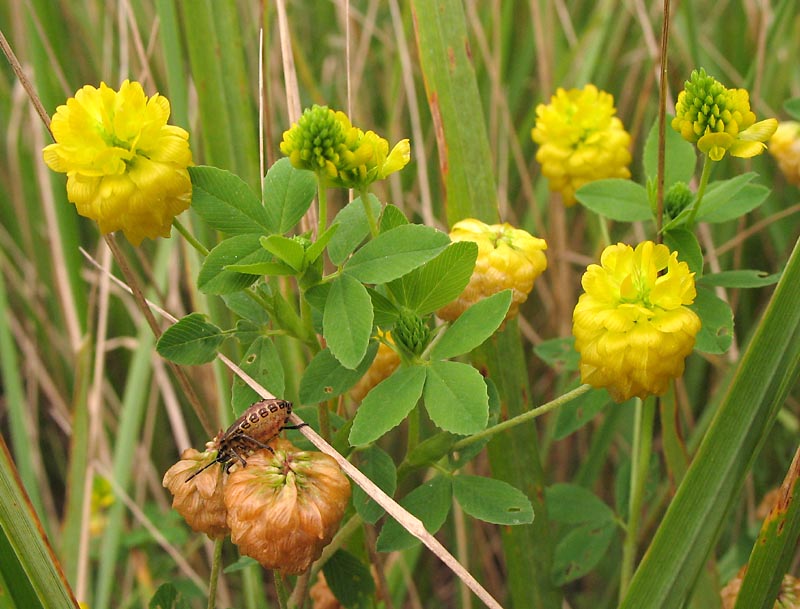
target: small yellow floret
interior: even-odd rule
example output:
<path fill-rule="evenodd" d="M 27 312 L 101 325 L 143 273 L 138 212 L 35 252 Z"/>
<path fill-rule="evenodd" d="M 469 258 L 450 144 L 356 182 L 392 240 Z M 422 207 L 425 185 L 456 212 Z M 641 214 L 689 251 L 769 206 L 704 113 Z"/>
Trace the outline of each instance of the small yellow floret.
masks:
<path fill-rule="evenodd" d="M 576 339 L 575 348 L 581 353 L 580 368 L 582 381 L 598 388 L 605 387 L 618 403 L 636 396 L 643 399 L 650 395 L 661 395 L 667 390 L 669 381 L 683 375 L 685 358 L 691 353 L 701 324 L 699 317 L 686 306 L 693 303 L 696 294 L 693 276 L 686 263 L 677 261 L 677 252 L 671 253 L 666 246 L 647 241 L 634 248 L 621 243 L 607 247 L 601 254 L 601 265 L 591 264 L 581 280 L 585 293 L 581 295 L 573 313 L 573 333 Z"/>
<path fill-rule="evenodd" d="M 55 171 L 67 174 L 67 192 L 69 200 L 76 205 L 79 214 L 97 221 L 103 235 L 121 229 L 132 244 L 139 245 L 144 238 L 168 237 L 173 218 L 189 207 L 191 200 L 191 184 L 187 168 L 192 162 L 187 132 L 176 126 L 166 125 L 171 110 L 168 100 L 157 94 L 147 99 L 140 83 L 125 80 L 118 93 L 101 82 L 99 89 L 89 85 L 85 86 L 57 110 L 51 121 L 51 129 L 56 142 L 44 148 L 43 155 L 46 164 Z"/>

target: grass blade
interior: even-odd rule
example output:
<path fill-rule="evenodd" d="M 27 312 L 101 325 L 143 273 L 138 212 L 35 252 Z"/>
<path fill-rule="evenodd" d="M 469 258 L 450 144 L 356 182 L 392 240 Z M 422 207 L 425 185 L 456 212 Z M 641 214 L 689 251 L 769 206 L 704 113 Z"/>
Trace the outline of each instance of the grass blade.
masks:
<path fill-rule="evenodd" d="M 632 582 L 620 609 L 676 609 L 682 606 L 693 584 L 710 554 L 731 507 L 755 458 L 763 444 L 779 410 L 800 371 L 800 306 L 800 244 L 796 244 L 783 276 L 742 360 L 730 387 Z"/>
<path fill-rule="evenodd" d="M 69 588 L 49 544 L 43 537 L 42 529 L 18 477 L 4 441 L 0 435 L 0 568 L 3 580 L 14 583 L 7 588 L 17 607 L 57 609 L 65 608 L 76 609 L 78 605 Z"/>
<path fill-rule="evenodd" d="M 452 224 L 466 217 L 475 217 L 491 223 L 498 219 L 497 198 L 484 116 L 467 41 L 466 24 L 461 0 L 445 0 L 438 2 L 415 0 L 413 4 L 414 21 L 422 70 L 425 76 L 426 92 L 436 131 L 441 173 L 445 183 L 448 224 Z"/>

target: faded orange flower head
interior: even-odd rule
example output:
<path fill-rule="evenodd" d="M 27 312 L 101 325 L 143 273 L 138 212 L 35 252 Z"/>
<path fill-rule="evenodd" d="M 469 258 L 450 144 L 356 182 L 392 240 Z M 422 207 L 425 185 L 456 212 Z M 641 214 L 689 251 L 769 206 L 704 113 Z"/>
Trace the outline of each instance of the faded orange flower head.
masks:
<path fill-rule="evenodd" d="M 101 82 L 99 89 L 87 84 L 55 112 L 50 126 L 56 143 L 44 147 L 43 158 L 47 165 L 55 171 L 67 174 L 67 196 L 81 215 L 96 220 L 103 235 L 120 229 L 132 244 L 139 245 L 144 238 L 169 237 L 172 219 L 189 207 L 191 200 L 191 183 L 187 168 L 192 162 L 187 132 L 180 127 L 167 125 L 171 107 L 167 99 L 157 94 L 147 98 L 140 83 L 125 80 L 117 92 Z"/>
<path fill-rule="evenodd" d="M 187 482 L 188 478 L 217 458 L 217 450 L 208 450 L 202 453 L 191 447 L 183 452 L 180 460 L 165 473 L 162 483 L 174 496 L 173 508 L 180 513 L 194 531 L 204 533 L 213 539 L 220 539 L 226 536 L 230 531 L 226 522 L 227 512 L 223 499 L 223 488 L 224 480 L 220 476 L 220 468 L 211 467 L 200 473 Z"/>
<path fill-rule="evenodd" d="M 280 438 L 273 441 L 274 455 L 268 451 L 259 451 L 248 457 L 246 467 L 233 471 L 228 478 L 224 493 L 232 539 L 242 553 L 256 559 L 266 568 L 279 570 L 285 574 L 298 574 L 307 570 L 318 557 L 337 531 L 350 497 L 350 484 L 333 458 L 320 452 L 299 450 L 288 441 Z"/>

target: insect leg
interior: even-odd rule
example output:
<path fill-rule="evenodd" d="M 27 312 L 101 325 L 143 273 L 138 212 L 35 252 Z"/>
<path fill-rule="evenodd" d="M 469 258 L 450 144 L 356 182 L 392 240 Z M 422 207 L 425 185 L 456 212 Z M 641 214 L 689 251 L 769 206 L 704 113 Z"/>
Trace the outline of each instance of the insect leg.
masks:
<path fill-rule="evenodd" d="M 249 442 L 256 447 L 268 450 L 274 454 L 274 450 L 269 446 L 250 436 L 245 434 L 241 434 L 238 438 L 239 441 L 245 442 Z"/>
<path fill-rule="evenodd" d="M 288 430 L 295 430 L 300 429 L 300 428 L 309 426 L 307 423 L 303 423 L 298 425 L 294 425 L 282 426 L 279 431 Z"/>

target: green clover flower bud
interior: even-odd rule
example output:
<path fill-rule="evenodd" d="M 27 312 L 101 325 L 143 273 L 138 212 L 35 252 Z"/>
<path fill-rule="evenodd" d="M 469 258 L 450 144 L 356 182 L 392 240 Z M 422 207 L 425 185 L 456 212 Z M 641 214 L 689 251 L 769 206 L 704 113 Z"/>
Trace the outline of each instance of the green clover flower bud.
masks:
<path fill-rule="evenodd" d="M 352 128 L 348 119 L 343 113 L 334 111 L 325 106 L 314 105 L 312 108 L 306 109 L 300 119 L 292 127 L 284 133 L 280 148 L 283 153 L 288 156 L 293 166 L 299 169 L 311 170 L 329 179 L 336 178 L 345 156 L 349 153 L 347 146 L 349 132 Z"/>
<path fill-rule="evenodd" d="M 675 218 L 686 208 L 691 204 L 694 198 L 694 193 L 685 182 L 677 182 L 670 187 L 665 196 L 664 201 L 664 212 L 671 218 Z"/>
<path fill-rule="evenodd" d="M 396 324 L 392 335 L 396 344 L 412 354 L 417 355 L 421 354 L 427 346 L 430 340 L 430 329 L 426 323 L 417 315 L 410 311 L 405 310 L 401 312 L 399 320 Z"/>

